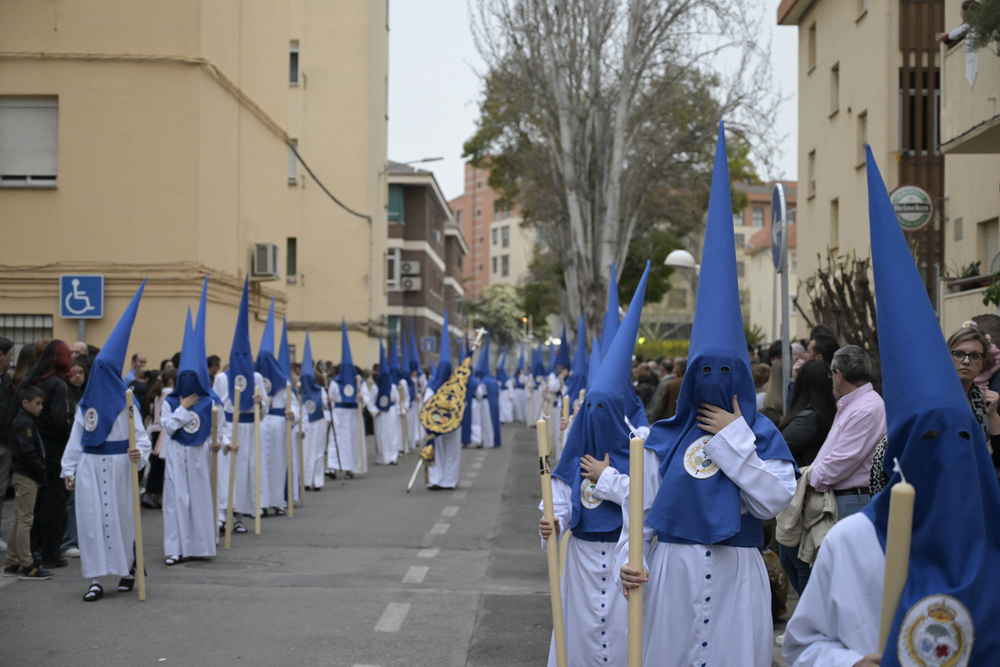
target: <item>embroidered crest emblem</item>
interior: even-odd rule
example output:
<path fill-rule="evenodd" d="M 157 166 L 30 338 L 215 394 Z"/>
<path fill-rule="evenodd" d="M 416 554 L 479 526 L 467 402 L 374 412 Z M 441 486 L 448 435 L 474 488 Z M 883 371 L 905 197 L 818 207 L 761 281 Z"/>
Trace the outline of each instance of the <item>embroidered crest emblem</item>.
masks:
<path fill-rule="evenodd" d="M 383 408 L 387 408 L 389 404 L 389 399 L 388 397 L 383 395 L 379 399 L 379 406 Z"/>
<path fill-rule="evenodd" d="M 316 409 L 316 403 L 311 400 L 307 400 L 304 404 L 307 414 L 313 414 Z"/>
<path fill-rule="evenodd" d="M 241 394 L 245 390 L 247 386 L 247 382 L 246 378 L 242 375 L 237 375 L 235 379 L 234 384 L 235 388 L 241 391 Z"/>
<path fill-rule="evenodd" d="M 99 419 L 97 409 L 92 407 L 87 410 L 84 416 L 84 427 L 86 431 L 93 432 L 97 427 Z"/>
<path fill-rule="evenodd" d="M 683 460 L 685 469 L 689 475 L 698 479 L 706 479 L 715 475 L 719 470 L 718 466 L 714 461 L 710 459 L 704 449 L 705 444 L 710 440 L 712 436 L 707 435 L 700 438 L 690 445 L 685 452 Z"/>
<path fill-rule="evenodd" d="M 597 484 L 589 479 L 583 479 L 581 486 L 581 504 L 588 509 L 595 509 L 603 502 L 602 499 L 597 498 L 593 495 Z"/>
<path fill-rule="evenodd" d="M 32 429 L 29 427 L 27 430 L 27 437 L 29 438 L 33 437 Z"/>
<path fill-rule="evenodd" d="M 200 428 L 200 418 L 197 413 L 191 413 L 191 419 L 186 422 L 183 427 L 184 431 L 190 434 L 196 434 Z"/>
<path fill-rule="evenodd" d="M 348 384 L 343 387 L 342 392 L 345 397 L 349 398 L 354 396 L 355 390 L 354 385 Z"/>
<path fill-rule="evenodd" d="M 968 663 L 974 636 L 974 627 L 968 610 L 955 598 L 945 595 L 936 595 L 924 598 L 911 607 L 905 616 L 900 627 L 897 650 L 901 667 L 965 667 Z"/>
<path fill-rule="evenodd" d="M 272 387 L 272 383 L 269 379 L 265 377 L 263 380 L 265 391 L 268 395 L 270 395 Z"/>

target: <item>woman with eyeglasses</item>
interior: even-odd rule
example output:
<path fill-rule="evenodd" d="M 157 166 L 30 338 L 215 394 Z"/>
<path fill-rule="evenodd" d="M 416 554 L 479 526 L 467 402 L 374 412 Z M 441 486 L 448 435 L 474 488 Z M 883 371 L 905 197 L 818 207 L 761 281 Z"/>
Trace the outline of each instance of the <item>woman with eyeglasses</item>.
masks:
<path fill-rule="evenodd" d="M 988 353 L 990 342 L 986 335 L 972 323 L 968 322 L 948 339 L 947 343 L 960 381 L 975 416 L 983 431 L 995 464 L 1000 450 L 1000 416 L 998 412 L 999 394 L 986 388 L 981 388 L 975 383 L 975 378 L 996 364 L 996 360 Z M 882 465 L 886 442 L 884 437 L 875 448 L 870 478 L 870 491 L 873 495 L 884 488 L 888 481 Z"/>

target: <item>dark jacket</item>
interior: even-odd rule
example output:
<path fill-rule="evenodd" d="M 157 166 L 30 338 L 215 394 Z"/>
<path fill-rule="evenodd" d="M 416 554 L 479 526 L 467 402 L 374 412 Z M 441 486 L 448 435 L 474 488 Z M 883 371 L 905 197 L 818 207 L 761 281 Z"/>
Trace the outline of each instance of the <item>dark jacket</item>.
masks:
<path fill-rule="evenodd" d="M 10 431 L 13 420 L 18 410 L 18 406 L 15 406 L 13 381 L 7 372 L 0 374 L 0 443 L 6 443 L 10 441 Z"/>
<path fill-rule="evenodd" d="M 780 432 L 784 438 L 797 464 L 800 468 L 813 462 L 824 442 L 830 428 L 824 429 L 819 422 L 816 414 L 812 408 L 806 407 L 797 414 Z"/>
<path fill-rule="evenodd" d="M 46 475 L 45 452 L 42 439 L 33 416 L 20 407 L 11 428 L 12 471 L 26 476 L 42 486 L 46 486 Z"/>
<path fill-rule="evenodd" d="M 66 384 L 60 377 L 53 375 L 39 381 L 38 385 L 45 394 L 43 410 L 36 420 L 45 447 L 47 460 L 56 464 L 60 462 L 72 428 L 73 414 L 70 410 L 70 403 Z"/>

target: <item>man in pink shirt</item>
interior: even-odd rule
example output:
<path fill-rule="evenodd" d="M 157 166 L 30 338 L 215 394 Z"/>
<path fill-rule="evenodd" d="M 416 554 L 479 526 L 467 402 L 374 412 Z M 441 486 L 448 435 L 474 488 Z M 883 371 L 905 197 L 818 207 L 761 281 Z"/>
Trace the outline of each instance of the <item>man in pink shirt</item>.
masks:
<path fill-rule="evenodd" d="M 810 484 L 818 493 L 833 488 L 837 503 L 839 520 L 859 511 L 869 503 L 869 474 L 874 448 L 886 431 L 885 407 L 881 397 L 871 386 L 871 360 L 865 351 L 853 344 L 837 349 L 832 361 L 833 392 L 837 400 L 838 410 L 830 430 L 815 460 L 810 478 Z"/>

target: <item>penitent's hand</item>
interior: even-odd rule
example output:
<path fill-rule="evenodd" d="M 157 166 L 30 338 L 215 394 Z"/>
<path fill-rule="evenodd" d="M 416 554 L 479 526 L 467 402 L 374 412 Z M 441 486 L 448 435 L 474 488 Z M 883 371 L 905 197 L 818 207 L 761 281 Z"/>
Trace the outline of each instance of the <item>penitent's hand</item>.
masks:
<path fill-rule="evenodd" d="M 539 530 L 543 538 L 546 539 L 553 533 L 552 527 L 546 519 L 542 518 L 539 524 Z M 559 518 L 554 517 L 556 535 L 558 536 L 559 530 Z"/>
<path fill-rule="evenodd" d="M 609 455 L 607 452 L 602 460 L 598 460 L 590 455 L 586 455 L 580 460 L 581 472 L 581 476 L 590 480 L 596 483 L 599 479 L 604 470 L 610 466 L 610 460 Z"/>
<path fill-rule="evenodd" d="M 196 394 L 191 394 L 180 399 L 180 406 L 187 410 L 197 404 L 199 400 L 199 396 Z"/>
<path fill-rule="evenodd" d="M 698 411 L 698 416 L 699 428 L 714 435 L 738 419 L 742 417 L 738 402 L 738 397 L 734 394 L 732 403 L 733 405 L 733 412 L 729 412 L 723 408 L 704 403 Z"/>
<path fill-rule="evenodd" d="M 65 487 L 69 491 L 73 491 L 75 488 L 75 480 L 73 476 L 68 476 L 64 478 Z"/>
<path fill-rule="evenodd" d="M 880 664 L 881 654 L 870 654 L 865 656 L 862 660 L 857 662 L 853 667 L 879 667 Z"/>
<path fill-rule="evenodd" d="M 141 454 L 138 448 L 127 449 L 127 453 L 130 461 L 134 463 L 138 463 L 141 458 Z"/>
<path fill-rule="evenodd" d="M 629 589 L 639 588 L 643 584 L 648 582 L 648 570 L 643 567 L 641 574 L 640 572 L 625 565 L 621 566 L 620 574 L 624 588 L 624 597 L 629 598 Z"/>

